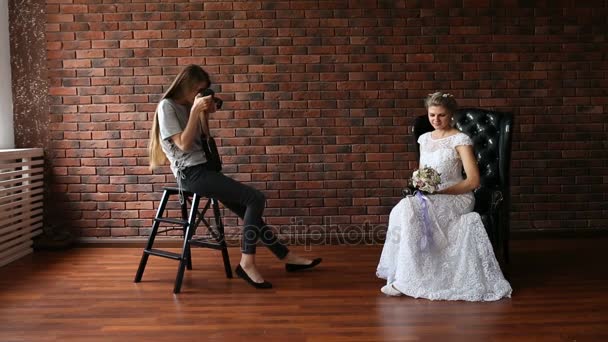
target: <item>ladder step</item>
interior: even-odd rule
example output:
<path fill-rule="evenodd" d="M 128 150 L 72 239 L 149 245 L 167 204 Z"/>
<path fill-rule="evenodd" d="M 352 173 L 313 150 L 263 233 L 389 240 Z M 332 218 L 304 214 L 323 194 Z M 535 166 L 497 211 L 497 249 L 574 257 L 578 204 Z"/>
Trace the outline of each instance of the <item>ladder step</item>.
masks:
<path fill-rule="evenodd" d="M 180 219 L 168 218 L 155 218 L 154 221 L 175 224 L 184 226 L 188 224 L 188 222 Z"/>
<path fill-rule="evenodd" d="M 147 254 L 158 256 L 171 259 L 177 260 L 181 260 L 181 254 L 165 251 L 154 249 L 146 249 L 143 251 Z"/>
<path fill-rule="evenodd" d="M 164 190 L 170 195 L 178 195 L 180 192 L 179 188 L 175 187 L 165 187 Z M 195 194 L 194 193 L 182 189 L 181 193 L 182 192 L 186 197 L 191 197 Z"/>
<path fill-rule="evenodd" d="M 200 238 L 196 239 L 191 239 L 190 241 L 190 245 L 192 246 L 203 247 L 220 250 L 224 248 L 224 244 L 222 244 L 213 239 L 209 238 Z"/>

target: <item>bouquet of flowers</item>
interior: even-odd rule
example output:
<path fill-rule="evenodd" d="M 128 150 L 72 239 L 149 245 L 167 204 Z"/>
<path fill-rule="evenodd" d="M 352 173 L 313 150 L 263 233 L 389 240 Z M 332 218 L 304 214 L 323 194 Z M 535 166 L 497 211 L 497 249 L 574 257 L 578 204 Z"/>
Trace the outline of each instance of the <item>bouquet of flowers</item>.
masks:
<path fill-rule="evenodd" d="M 414 171 L 411 180 L 413 188 L 417 190 L 421 191 L 425 193 L 434 193 L 441 182 L 441 178 L 439 173 L 435 169 L 425 166 Z"/>
<path fill-rule="evenodd" d="M 419 201 L 421 206 L 421 210 L 420 214 L 422 219 L 423 225 L 422 236 L 419 242 L 421 252 L 422 251 L 427 251 L 435 246 L 432 221 L 430 219 L 428 198 L 424 195 L 428 193 L 431 194 L 437 191 L 438 186 L 441 182 L 440 173 L 431 167 L 425 166 L 413 172 L 411 181 L 414 189 L 413 194 Z"/>

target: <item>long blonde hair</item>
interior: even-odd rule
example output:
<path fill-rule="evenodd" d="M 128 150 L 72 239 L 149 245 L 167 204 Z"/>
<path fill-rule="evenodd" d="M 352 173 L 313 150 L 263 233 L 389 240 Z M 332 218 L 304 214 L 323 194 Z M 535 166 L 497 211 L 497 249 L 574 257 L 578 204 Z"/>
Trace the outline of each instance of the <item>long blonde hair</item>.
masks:
<path fill-rule="evenodd" d="M 201 82 L 207 82 L 207 86 L 211 85 L 209 74 L 198 65 L 191 64 L 182 69 L 162 97 L 161 101 L 164 99 L 178 99 L 184 96 L 185 92 Z M 164 164 L 168 160 L 162 149 L 161 144 L 160 130 L 158 116 L 158 106 L 154 115 L 148 146 L 149 158 L 149 169 L 152 170 Z"/>

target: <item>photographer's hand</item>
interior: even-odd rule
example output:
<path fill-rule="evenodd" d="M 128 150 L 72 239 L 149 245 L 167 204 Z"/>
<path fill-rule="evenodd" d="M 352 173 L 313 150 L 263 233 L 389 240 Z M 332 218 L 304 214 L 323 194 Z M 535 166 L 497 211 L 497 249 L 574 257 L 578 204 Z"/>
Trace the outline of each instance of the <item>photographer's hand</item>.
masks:
<path fill-rule="evenodd" d="M 214 106 L 212 96 L 206 96 L 204 97 L 197 97 L 192 105 L 189 118 L 185 129 L 180 133 L 171 136 L 172 141 L 176 144 L 179 149 L 185 152 L 189 152 L 196 137 L 200 136 L 201 132 L 201 126 L 203 121 L 206 122 L 205 116 L 205 112 L 212 112 L 213 106 Z"/>
<path fill-rule="evenodd" d="M 214 112 L 213 108 L 214 106 L 213 98 L 210 94 L 209 96 L 196 96 L 195 100 L 191 109 L 191 117 L 193 113 L 196 117 L 197 116 L 201 117 L 205 112 L 210 113 Z"/>

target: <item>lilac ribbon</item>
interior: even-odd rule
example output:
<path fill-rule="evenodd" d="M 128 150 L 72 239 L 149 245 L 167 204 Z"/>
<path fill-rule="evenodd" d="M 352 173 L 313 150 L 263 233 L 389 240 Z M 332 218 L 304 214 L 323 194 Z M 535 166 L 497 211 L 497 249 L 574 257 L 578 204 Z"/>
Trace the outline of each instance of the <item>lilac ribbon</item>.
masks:
<path fill-rule="evenodd" d="M 421 191 L 416 191 L 415 195 L 420 201 L 422 208 L 422 218 L 423 223 L 422 236 L 419 242 L 421 251 L 428 251 L 433 244 L 433 236 L 431 228 L 431 223 L 429 217 L 427 202 L 429 200 L 424 196 Z"/>

